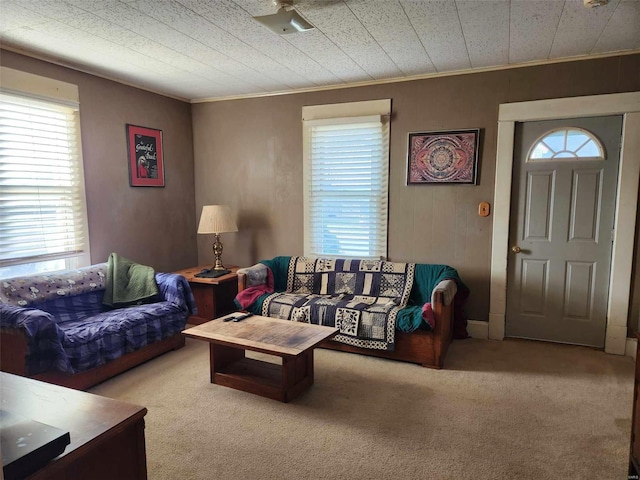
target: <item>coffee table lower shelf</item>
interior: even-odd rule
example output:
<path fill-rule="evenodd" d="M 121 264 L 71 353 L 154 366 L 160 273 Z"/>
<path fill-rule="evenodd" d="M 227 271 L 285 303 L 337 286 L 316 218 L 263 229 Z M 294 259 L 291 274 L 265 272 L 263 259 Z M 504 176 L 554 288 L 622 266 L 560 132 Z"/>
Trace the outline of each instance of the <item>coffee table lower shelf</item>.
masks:
<path fill-rule="evenodd" d="M 314 378 L 313 366 L 314 362 L 312 349 L 295 356 L 282 356 L 282 365 L 245 357 L 245 349 L 217 344 L 210 344 L 211 383 L 255 394 L 288 403 L 313 384 Z"/>

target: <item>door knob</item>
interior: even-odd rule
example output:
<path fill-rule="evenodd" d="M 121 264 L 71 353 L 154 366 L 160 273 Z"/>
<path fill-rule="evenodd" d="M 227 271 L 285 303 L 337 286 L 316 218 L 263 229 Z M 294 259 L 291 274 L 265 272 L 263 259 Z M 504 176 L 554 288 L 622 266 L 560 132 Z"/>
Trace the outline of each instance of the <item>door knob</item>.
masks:
<path fill-rule="evenodd" d="M 518 246 L 512 246 L 511 249 L 512 252 L 518 254 L 516 253 L 520 253 L 522 251 L 520 247 Z"/>

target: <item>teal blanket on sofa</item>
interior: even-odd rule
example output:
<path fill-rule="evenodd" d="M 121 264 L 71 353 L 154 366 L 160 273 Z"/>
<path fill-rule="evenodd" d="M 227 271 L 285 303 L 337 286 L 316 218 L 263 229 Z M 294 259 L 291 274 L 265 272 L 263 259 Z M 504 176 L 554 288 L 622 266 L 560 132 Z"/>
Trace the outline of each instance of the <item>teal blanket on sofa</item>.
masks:
<path fill-rule="evenodd" d="M 397 318 L 397 329 L 406 332 L 410 332 L 429 325 L 424 322 L 422 316 L 422 305 L 431 302 L 431 295 L 434 288 L 443 280 L 452 280 L 456 282 L 457 292 L 454 302 L 454 338 L 464 338 L 468 336 L 466 330 L 466 319 L 462 307 L 469 293 L 468 287 L 462 282 L 456 269 L 447 265 L 437 264 L 416 264 L 414 283 L 409 302 L 406 308 L 400 311 Z"/>

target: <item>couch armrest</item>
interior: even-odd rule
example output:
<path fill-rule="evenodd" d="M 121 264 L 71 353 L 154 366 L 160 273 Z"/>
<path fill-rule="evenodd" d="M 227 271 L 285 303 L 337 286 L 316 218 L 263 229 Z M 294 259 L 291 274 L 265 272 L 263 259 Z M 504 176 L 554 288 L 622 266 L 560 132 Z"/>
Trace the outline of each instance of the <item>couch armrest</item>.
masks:
<path fill-rule="evenodd" d="M 435 321 L 435 327 L 433 331 L 434 338 L 433 345 L 435 360 L 434 366 L 437 368 L 442 368 L 445 356 L 453 337 L 453 323 L 454 319 L 452 303 L 445 304 L 443 291 L 435 288 L 432 297 L 432 305 Z"/>
<path fill-rule="evenodd" d="M 197 314 L 197 308 L 194 296 L 190 286 L 185 277 L 181 275 L 172 273 L 156 273 L 155 277 L 159 292 L 163 300 L 172 303 L 182 309 L 186 310 L 192 315 Z"/>
<path fill-rule="evenodd" d="M 246 274 L 239 272 L 237 272 L 238 284 L 238 293 L 239 293 L 246 289 L 248 285 L 247 284 L 247 278 Z"/>
<path fill-rule="evenodd" d="M 44 311 L 31 307 L 22 307 L 6 304 L 0 304 L 0 327 L 4 330 L 21 330 L 26 333 L 28 337 L 34 337 L 40 331 L 49 328 L 58 328 L 52 315 Z"/>
<path fill-rule="evenodd" d="M 0 369 L 5 372 L 23 376 L 27 376 L 27 367 L 28 341 L 24 331 L 14 328 L 0 328 Z"/>
<path fill-rule="evenodd" d="M 62 343 L 65 338 L 64 332 L 58 327 L 53 316 L 45 311 L 11 305 L 0 304 L 0 322 L 2 349 L 2 370 L 12 369 L 12 374 L 22 370 L 26 374 L 33 374 L 52 369 L 57 369 L 61 371 L 71 371 L 70 365 Z M 22 358 L 14 358 L 5 365 L 5 357 L 9 355 L 22 355 Z"/>
<path fill-rule="evenodd" d="M 268 267 L 261 262 L 250 267 L 242 268 L 237 271 L 238 277 L 238 290 L 240 291 L 245 289 L 245 288 L 258 286 L 267 284 L 268 279 Z"/>
<path fill-rule="evenodd" d="M 457 286 L 456 282 L 450 279 L 445 279 L 447 280 L 443 280 L 437 284 L 432 293 L 432 297 L 431 301 L 433 305 L 436 301 L 436 292 L 440 292 L 442 295 L 442 303 L 446 306 L 451 304 L 457 292 Z"/>

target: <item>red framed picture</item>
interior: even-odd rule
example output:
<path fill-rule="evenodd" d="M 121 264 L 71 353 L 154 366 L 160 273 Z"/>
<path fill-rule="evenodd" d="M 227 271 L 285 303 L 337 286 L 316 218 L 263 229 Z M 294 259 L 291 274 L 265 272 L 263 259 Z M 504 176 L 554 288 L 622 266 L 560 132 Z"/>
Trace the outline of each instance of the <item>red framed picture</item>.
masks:
<path fill-rule="evenodd" d="M 164 171 L 162 137 L 162 131 L 155 129 L 126 124 L 127 138 L 127 147 L 128 153 L 130 186 L 139 186 L 164 187 Z"/>

